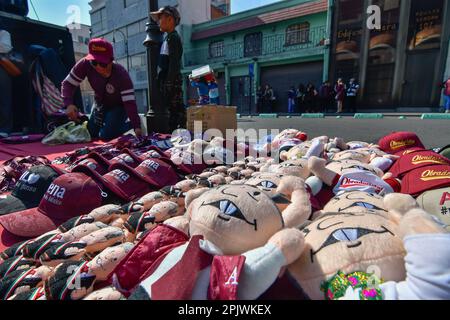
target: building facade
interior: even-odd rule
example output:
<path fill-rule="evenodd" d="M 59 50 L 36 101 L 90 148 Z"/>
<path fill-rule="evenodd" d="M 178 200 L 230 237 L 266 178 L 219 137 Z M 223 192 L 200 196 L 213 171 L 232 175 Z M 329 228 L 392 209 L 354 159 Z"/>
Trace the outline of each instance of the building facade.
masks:
<path fill-rule="evenodd" d="M 148 0 L 125 0 L 121 1 L 113 0 L 91 0 L 90 7 L 92 38 L 100 37 L 104 38 L 113 43 L 115 51 L 115 55 L 116 61 L 126 68 L 127 68 L 134 84 L 139 113 L 146 113 L 148 109 L 148 88 L 146 47 L 142 44 L 146 38 L 146 27 L 149 17 L 149 11 Z M 182 16 L 181 25 L 177 28 L 183 39 L 185 34 L 189 34 L 192 24 L 203 22 L 211 19 L 211 0 L 159 0 L 159 7 L 167 5 L 177 6 Z"/>
<path fill-rule="evenodd" d="M 328 31 L 331 18 L 328 13 L 328 0 L 286 0 L 262 7 L 194 25 L 189 36 L 190 42 L 185 41 L 184 69 L 185 81 L 185 100 L 191 100 L 197 96 L 196 91 L 190 87 L 187 78 L 193 69 L 209 64 L 216 72 L 222 104 L 238 106 L 238 112 L 243 114 L 258 113 L 256 91 L 259 86 L 272 85 L 277 99 L 272 112 L 287 112 L 288 92 L 291 86 L 311 83 L 318 87 L 328 77 L 329 37 Z"/>
<path fill-rule="evenodd" d="M 83 58 L 88 54 L 88 46 L 90 39 L 90 26 L 81 24 L 73 24 L 67 26 L 67 27 L 72 35 L 74 50 L 75 58 L 76 62 L 80 61 Z M 95 94 L 92 88 L 86 78 L 80 85 L 81 94 L 85 112 L 90 113 L 91 109 L 94 99 Z"/>
<path fill-rule="evenodd" d="M 448 55 L 450 31 L 450 2 L 443 0 L 336 0 L 332 8 L 333 14 L 331 68 L 332 79 L 342 78 L 346 81 L 353 76 L 361 83 L 361 93 L 359 99 L 360 108 L 416 111 L 434 111 L 439 107 L 441 96 L 440 84 L 445 76 L 445 67 Z M 367 20 L 371 18 L 367 13 L 367 8 L 371 5 L 377 5 L 381 10 L 381 29 L 371 29 L 367 27 Z"/>

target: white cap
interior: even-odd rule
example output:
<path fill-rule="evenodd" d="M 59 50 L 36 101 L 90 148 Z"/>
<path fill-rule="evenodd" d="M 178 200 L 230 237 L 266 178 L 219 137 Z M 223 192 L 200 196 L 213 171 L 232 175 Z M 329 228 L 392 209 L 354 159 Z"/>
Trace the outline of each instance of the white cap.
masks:
<path fill-rule="evenodd" d="M 0 53 L 4 53 L 2 54 L 8 53 L 13 49 L 11 41 L 11 37 L 10 33 L 5 30 L 0 30 Z"/>

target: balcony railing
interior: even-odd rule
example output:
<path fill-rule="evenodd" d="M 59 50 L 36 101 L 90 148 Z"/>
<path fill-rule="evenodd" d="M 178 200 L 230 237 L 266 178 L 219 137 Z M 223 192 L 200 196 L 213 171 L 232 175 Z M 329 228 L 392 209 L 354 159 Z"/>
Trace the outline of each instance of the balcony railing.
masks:
<path fill-rule="evenodd" d="M 299 53 L 307 49 L 324 47 L 324 41 L 329 37 L 325 26 L 324 26 L 288 33 L 281 33 L 263 36 L 259 44 L 257 42 L 247 43 L 247 51 L 245 41 L 236 42 L 232 44 L 227 44 L 222 47 L 217 48 L 217 42 L 213 51 L 210 47 L 205 47 L 186 51 L 184 56 L 185 60 L 185 67 L 200 65 L 229 62 L 244 58 L 264 57 L 287 53 Z"/>

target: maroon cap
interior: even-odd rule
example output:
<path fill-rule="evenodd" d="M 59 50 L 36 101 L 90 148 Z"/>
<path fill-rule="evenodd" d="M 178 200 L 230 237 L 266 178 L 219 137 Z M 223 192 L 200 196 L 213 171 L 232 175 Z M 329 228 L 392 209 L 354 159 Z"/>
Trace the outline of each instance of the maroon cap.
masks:
<path fill-rule="evenodd" d="M 402 181 L 402 193 L 409 194 L 413 196 L 417 196 L 426 191 L 432 190 L 445 187 L 450 186 L 450 165 L 435 165 L 433 166 L 429 166 L 416 169 L 411 171 L 405 175 Z"/>
<path fill-rule="evenodd" d="M 121 154 L 110 160 L 110 166 L 114 165 L 115 164 L 124 164 L 132 168 L 136 168 L 143 160 L 131 151 L 128 149 L 124 149 L 122 154 Z"/>
<path fill-rule="evenodd" d="M 109 171 L 109 167 L 111 166 L 110 160 L 109 162 L 105 157 L 96 152 L 92 152 L 87 156 L 88 157 L 77 162 L 68 168 L 72 172 L 74 168 L 78 166 L 86 166 L 97 172 L 101 175 L 105 174 Z"/>
<path fill-rule="evenodd" d="M 419 138 L 415 133 L 409 132 L 397 132 L 389 135 L 381 139 L 378 144 L 383 151 L 392 154 L 396 154 L 403 151 L 408 149 L 415 148 L 425 149 L 425 147 Z"/>
<path fill-rule="evenodd" d="M 21 237 L 37 237 L 56 229 L 58 226 L 74 217 L 89 213 L 93 210 L 102 206 L 104 193 L 96 182 L 87 176 L 81 173 L 70 173 L 61 176 L 54 180 L 43 197 L 38 208 L 35 208 L 0 217 L 0 223 L 7 231 L 16 236 Z"/>
<path fill-rule="evenodd" d="M 402 177 L 407 173 L 415 169 L 429 166 L 442 165 L 450 165 L 450 160 L 432 151 L 413 151 L 407 153 L 394 163 L 394 164 L 389 171 L 393 174 L 393 178 Z"/>
<path fill-rule="evenodd" d="M 149 180 L 144 176 L 125 164 L 117 163 L 110 166 L 111 171 L 102 176 L 97 172 L 86 166 L 78 166 L 73 169 L 73 172 L 81 172 L 89 176 L 109 190 L 117 196 L 126 201 L 132 201 L 150 192 L 155 189 L 156 183 L 149 185 Z"/>
<path fill-rule="evenodd" d="M 114 58 L 113 45 L 104 39 L 100 38 L 95 38 L 97 39 L 92 39 L 89 43 L 89 53 L 85 59 L 91 61 L 95 61 L 106 64 L 113 62 Z"/>
<path fill-rule="evenodd" d="M 182 179 L 173 166 L 170 160 L 162 158 L 158 159 L 154 158 L 152 159 L 148 159 L 142 162 L 135 170 L 142 175 L 147 182 L 153 184 L 157 189 L 161 189 L 167 186 L 175 185 L 177 183 Z"/>

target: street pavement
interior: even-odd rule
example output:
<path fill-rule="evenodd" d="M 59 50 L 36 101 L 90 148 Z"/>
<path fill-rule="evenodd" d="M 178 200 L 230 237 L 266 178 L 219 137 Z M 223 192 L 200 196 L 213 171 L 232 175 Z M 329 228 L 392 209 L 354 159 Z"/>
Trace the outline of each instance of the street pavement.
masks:
<path fill-rule="evenodd" d="M 238 120 L 238 128 L 246 130 L 250 128 L 257 129 L 277 129 L 282 130 L 288 128 L 298 129 L 308 133 L 309 137 L 314 137 L 324 135 L 331 137 L 341 137 L 348 141 L 366 141 L 372 143 L 377 143 L 380 138 L 395 131 L 412 131 L 417 133 L 427 148 L 439 148 L 450 144 L 450 120 L 422 120 L 418 117 L 411 117 L 401 120 L 397 117 L 386 117 L 383 119 L 355 119 L 352 117 L 342 117 L 340 120 L 335 117 L 327 117 L 323 119 L 303 119 L 299 117 L 288 118 L 284 117 L 273 119 L 263 119 L 256 117 L 243 117 Z"/>

